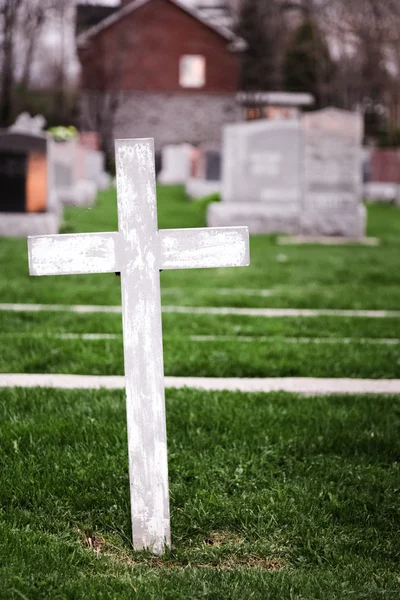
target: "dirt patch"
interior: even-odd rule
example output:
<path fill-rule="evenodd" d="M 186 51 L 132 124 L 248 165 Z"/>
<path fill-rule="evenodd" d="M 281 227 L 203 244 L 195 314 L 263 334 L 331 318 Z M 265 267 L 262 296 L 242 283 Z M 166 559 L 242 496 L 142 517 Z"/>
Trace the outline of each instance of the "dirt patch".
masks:
<path fill-rule="evenodd" d="M 85 542 L 88 547 L 93 549 L 96 554 L 100 554 L 105 542 L 103 538 L 94 535 L 88 534 L 90 535 L 85 535 Z"/>
<path fill-rule="evenodd" d="M 214 531 L 216 532 L 211 532 L 210 536 L 203 541 L 208 546 L 219 547 L 225 545 L 235 544 L 236 545 L 244 543 L 244 539 L 234 535 L 230 532 L 218 532 Z"/>
<path fill-rule="evenodd" d="M 157 556 L 141 557 L 136 560 L 130 553 L 115 546 L 107 541 L 102 537 L 86 533 L 81 537 L 86 546 L 94 551 L 97 556 L 101 556 L 124 565 L 131 568 L 140 567 L 146 567 L 152 569 L 163 569 L 167 570 L 182 569 L 203 569 L 224 570 L 247 569 L 262 569 L 272 571 L 276 571 L 281 570 L 287 567 L 286 563 L 281 559 L 277 558 L 266 558 L 253 555 L 241 555 L 233 554 L 231 557 L 217 558 L 211 562 L 198 563 L 194 562 L 187 563 L 174 559 L 164 559 Z M 213 532 L 204 541 L 205 545 L 216 548 L 225 545 L 230 545 L 234 544 L 239 545 L 243 543 L 243 539 L 229 532 Z"/>

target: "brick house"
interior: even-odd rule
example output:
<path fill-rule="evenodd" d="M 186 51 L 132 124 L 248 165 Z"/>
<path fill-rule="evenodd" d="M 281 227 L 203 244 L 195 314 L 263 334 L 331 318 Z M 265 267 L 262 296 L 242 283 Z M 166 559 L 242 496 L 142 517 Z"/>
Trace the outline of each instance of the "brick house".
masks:
<path fill-rule="evenodd" d="M 123 0 L 119 8 L 78 35 L 78 54 L 81 65 L 81 106 L 82 128 L 98 130 L 109 144 L 114 137 L 154 137 L 157 150 L 167 143 L 182 143 L 219 142 L 223 125 L 241 118 L 241 111 L 235 99 L 238 89 L 240 73 L 240 52 L 245 44 L 223 22 L 207 17 L 203 11 L 187 5 L 181 0 Z"/>

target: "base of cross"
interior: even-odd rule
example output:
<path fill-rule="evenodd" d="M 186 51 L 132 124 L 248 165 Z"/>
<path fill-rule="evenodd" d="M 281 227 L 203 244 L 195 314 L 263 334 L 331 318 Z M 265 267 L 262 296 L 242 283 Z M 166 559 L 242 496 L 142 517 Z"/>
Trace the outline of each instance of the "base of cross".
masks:
<path fill-rule="evenodd" d="M 119 231 L 115 232 L 32 237 L 28 239 L 30 275 L 56 275 L 98 273 L 114 273 L 121 278 L 121 287 L 130 485 L 133 547 L 137 550 L 148 549 L 160 555 L 170 543 L 169 501 L 161 314 L 160 271 L 170 269 L 207 268 L 247 266 L 249 262 L 249 235 L 247 227 L 236 227 L 158 230 L 157 216 L 154 144 L 152 139 L 116 140 L 117 199 Z"/>

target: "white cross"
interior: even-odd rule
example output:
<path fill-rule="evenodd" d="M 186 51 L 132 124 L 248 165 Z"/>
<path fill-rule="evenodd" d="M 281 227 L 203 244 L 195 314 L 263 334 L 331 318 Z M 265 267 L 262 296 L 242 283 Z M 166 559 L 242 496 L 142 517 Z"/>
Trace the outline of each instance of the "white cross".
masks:
<path fill-rule="evenodd" d="M 124 354 L 125 373 L 130 487 L 133 545 L 136 550 L 147 548 L 158 554 L 170 543 L 170 526 L 162 338 L 159 270 L 176 269 L 245 266 L 249 264 L 248 228 L 241 227 L 158 230 L 153 139 L 148 139 L 116 140 L 117 197 L 118 201 L 118 232 L 29 237 L 28 242 L 30 275 L 56 275 L 92 273 L 121 273 Z"/>

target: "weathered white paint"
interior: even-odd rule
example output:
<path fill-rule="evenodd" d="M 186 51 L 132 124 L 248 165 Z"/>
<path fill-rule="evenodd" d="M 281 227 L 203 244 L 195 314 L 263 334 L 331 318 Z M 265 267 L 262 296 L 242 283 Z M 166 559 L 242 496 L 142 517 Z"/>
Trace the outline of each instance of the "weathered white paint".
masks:
<path fill-rule="evenodd" d="M 107 233 L 69 234 L 31 238 L 28 247 L 28 255 L 31 275 L 47 275 L 97 273 L 111 273 L 120 272 L 123 267 L 123 259 L 118 256 L 119 232 Z M 247 266 L 249 262 L 248 232 L 246 227 L 230 228 L 209 228 L 166 230 L 158 230 L 160 270 L 175 269 Z"/>
<path fill-rule="evenodd" d="M 170 545 L 170 523 L 162 343 L 160 285 L 159 270 L 165 268 L 189 268 L 248 265 L 248 228 L 239 228 L 211 230 L 184 230 L 158 231 L 153 139 L 116 140 L 116 159 L 119 232 L 28 238 L 28 247 L 30 274 L 39 275 L 121 272 L 123 333 L 128 435 L 129 466 L 133 545 L 138 550 L 146 548 L 160 554 L 166 545 Z M 70 308 L 75 312 L 105 312 L 105 307 L 80 307 Z M 110 307 L 110 312 L 118 312 L 120 307 Z M 60 310 L 53 305 L 46 310 Z"/>
<path fill-rule="evenodd" d="M 118 271 L 116 246 L 118 241 L 118 233 L 69 234 L 48 236 L 29 239 L 28 250 L 30 275 L 50 275 L 96 273 L 110 273 Z"/>
<path fill-rule="evenodd" d="M 124 263 L 121 274 L 124 356 L 126 387 L 129 462 L 133 544 L 135 549 L 149 548 L 158 553 L 162 552 L 165 544 L 170 545 L 169 501 L 162 342 L 161 316 L 155 175 L 153 144 L 151 140 L 118 140 L 116 144 L 118 219 L 121 242 L 120 250 Z"/>
<path fill-rule="evenodd" d="M 259 309 L 227 307 L 215 307 L 167 306 L 162 308 L 162 312 L 171 313 L 204 314 L 231 315 L 237 315 L 254 317 L 275 318 L 298 317 L 317 317 L 321 316 L 344 317 L 379 318 L 400 318 L 400 311 L 390 310 L 346 310 L 324 309 L 280 309 L 276 308 Z M 39 312 L 43 311 L 56 312 L 61 311 L 77 313 L 113 313 L 120 314 L 122 311 L 121 306 L 105 305 L 66 305 L 42 304 L 2 303 L 0 306 L 0 311 L 31 312 Z"/>
<path fill-rule="evenodd" d="M 400 394 L 400 380 L 343 379 L 291 378 L 264 378 L 250 379 L 228 378 L 164 377 L 165 387 L 170 388 L 189 388 L 210 391 L 224 391 L 261 392 L 284 391 L 304 395 L 363 394 L 368 393 L 394 395 Z M 125 389 L 125 376 L 101 376 L 50 374 L 0 374 L 0 388 L 11 387 L 23 387 L 31 388 L 36 387 L 66 389 Z"/>
<path fill-rule="evenodd" d="M 159 232 L 162 261 L 162 269 L 207 268 L 245 266 L 249 265 L 248 231 L 246 227 L 228 227 L 226 228 L 209 228 L 168 230 Z"/>

